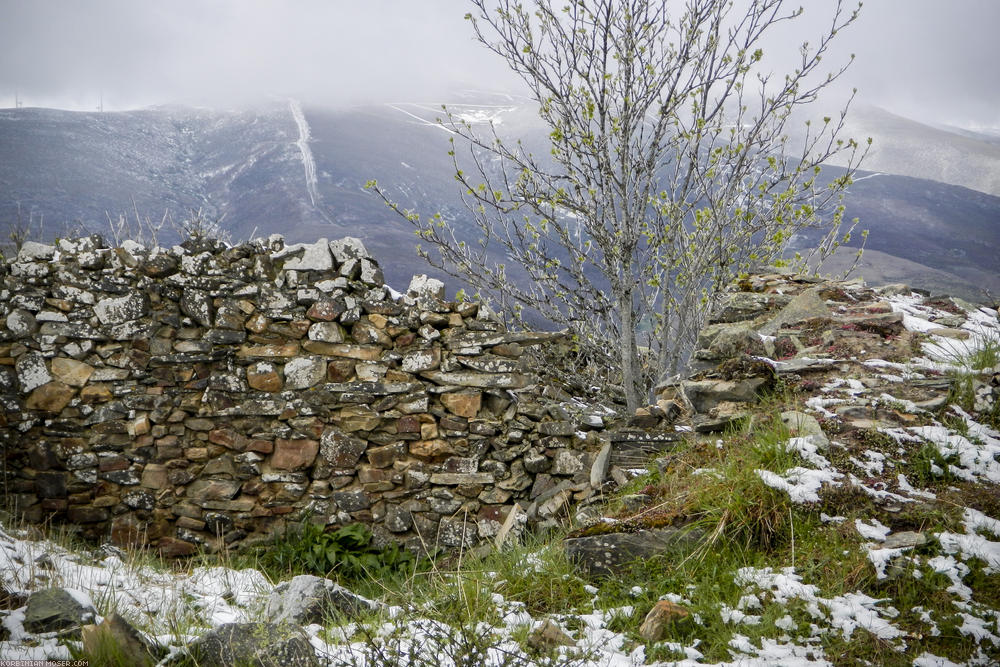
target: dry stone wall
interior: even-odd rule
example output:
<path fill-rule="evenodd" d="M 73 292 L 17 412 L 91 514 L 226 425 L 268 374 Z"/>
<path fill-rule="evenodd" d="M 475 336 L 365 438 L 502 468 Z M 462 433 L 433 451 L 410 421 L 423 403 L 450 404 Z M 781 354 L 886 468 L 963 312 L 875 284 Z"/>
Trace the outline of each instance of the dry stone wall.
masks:
<path fill-rule="evenodd" d="M 26 243 L 15 258 L 0 265 L 0 435 L 4 449 L 5 498 L 31 521 L 66 520 L 90 536 L 120 544 L 149 544 L 170 556 L 264 541 L 291 523 L 309 520 L 330 524 L 366 521 L 380 540 L 394 539 L 414 548 L 470 546 L 529 520 L 543 521 L 594 495 L 603 483 L 613 442 L 629 444 L 627 435 L 605 433 L 601 414 L 578 409 L 556 388 L 537 383 L 531 347 L 559 344 L 560 334 L 509 332 L 478 303 L 445 301 L 442 283 L 418 276 L 404 296 L 384 286 L 381 268 L 356 238 L 287 246 L 279 236 L 231 248 L 198 238 L 170 249 L 150 249 L 128 242 L 115 249 L 93 237 L 47 245 Z"/>

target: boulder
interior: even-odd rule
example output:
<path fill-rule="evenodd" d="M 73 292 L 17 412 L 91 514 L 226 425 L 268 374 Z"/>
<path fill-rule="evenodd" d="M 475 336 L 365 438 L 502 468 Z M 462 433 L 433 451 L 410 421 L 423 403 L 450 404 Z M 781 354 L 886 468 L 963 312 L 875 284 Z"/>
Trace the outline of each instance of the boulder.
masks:
<path fill-rule="evenodd" d="M 96 613 L 94 605 L 87 594 L 74 589 L 58 588 L 48 588 L 31 594 L 28 599 L 23 624 L 26 631 L 33 633 L 55 632 L 77 628 L 94 620 Z"/>
<path fill-rule="evenodd" d="M 610 576 L 619 571 L 632 562 L 657 556 L 678 555 L 685 554 L 696 546 L 702 536 L 700 532 L 691 528 L 661 528 L 652 530 L 642 530 L 632 533 L 615 533 L 569 538 L 564 541 L 564 547 L 569 557 L 580 564 L 582 568 L 592 575 Z"/>
<path fill-rule="evenodd" d="M 356 618 L 360 613 L 373 610 L 377 607 L 376 603 L 358 595 L 330 580 L 310 575 L 299 575 L 288 581 L 280 583 L 272 592 L 267 603 L 265 614 L 273 623 L 280 624 L 305 625 L 316 623 L 323 624 L 332 617 Z"/>
<path fill-rule="evenodd" d="M 234 667 L 242 665 L 252 665 L 256 667 L 316 667 L 320 664 L 307 636 L 301 629 L 285 625 L 281 626 L 271 623 L 228 623 L 215 628 L 193 642 L 188 649 L 189 656 L 184 656 L 167 664 L 187 664 L 187 658 L 193 659 L 199 667 Z"/>

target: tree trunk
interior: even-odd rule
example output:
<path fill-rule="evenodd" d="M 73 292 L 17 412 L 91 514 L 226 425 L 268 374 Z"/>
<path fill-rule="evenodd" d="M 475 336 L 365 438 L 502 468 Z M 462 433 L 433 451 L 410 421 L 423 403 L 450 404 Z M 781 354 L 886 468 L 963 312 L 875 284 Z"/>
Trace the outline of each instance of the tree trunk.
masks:
<path fill-rule="evenodd" d="M 628 411 L 632 415 L 640 406 L 640 396 L 637 386 L 638 382 L 637 369 L 638 364 L 635 331 L 635 317 L 632 290 L 623 287 L 620 291 L 619 307 L 621 314 L 621 326 L 619 343 L 624 392 Z"/>

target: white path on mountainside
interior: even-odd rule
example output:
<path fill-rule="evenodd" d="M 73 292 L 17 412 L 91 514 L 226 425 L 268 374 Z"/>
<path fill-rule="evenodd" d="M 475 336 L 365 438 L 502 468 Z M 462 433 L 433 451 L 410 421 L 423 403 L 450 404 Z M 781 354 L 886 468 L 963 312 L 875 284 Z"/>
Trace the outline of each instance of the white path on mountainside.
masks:
<path fill-rule="evenodd" d="M 303 112 L 300 103 L 296 100 L 290 98 L 289 103 L 291 112 L 299 131 L 299 138 L 296 143 L 301 153 L 305 174 L 306 186 L 312 205 L 316 207 L 319 196 L 317 186 L 317 173 L 315 161 L 309 145 L 310 137 L 310 129 Z"/>

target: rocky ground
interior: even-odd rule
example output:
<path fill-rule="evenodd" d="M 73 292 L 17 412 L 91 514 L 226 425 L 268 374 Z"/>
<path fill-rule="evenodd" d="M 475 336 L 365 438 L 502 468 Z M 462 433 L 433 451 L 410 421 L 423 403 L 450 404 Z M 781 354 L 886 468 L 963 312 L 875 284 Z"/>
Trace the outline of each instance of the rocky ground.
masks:
<path fill-rule="evenodd" d="M 200 664 L 241 664 L 256 655 L 265 664 L 302 665 L 381 664 L 792 665 L 805 664 L 996 664 L 1000 653 L 1000 437 L 998 426 L 1000 324 L 996 310 L 893 286 L 883 288 L 775 274 L 750 277 L 733 290 L 699 340 L 694 374 L 660 390 L 659 401 L 637 413 L 631 422 L 667 443 L 642 466 L 629 457 L 617 457 L 602 504 L 592 503 L 565 516 L 569 535 L 523 546 L 509 545 L 506 555 L 449 562 L 434 572 L 442 586 L 437 593 L 369 600 L 322 578 L 300 576 L 276 583 L 257 570 L 209 566 L 164 569 L 115 550 L 69 550 L 7 520 L 0 536 L 0 657 L 65 659 L 102 650 L 102 640 L 121 649 L 129 664 L 176 664 L 192 653 Z"/>

